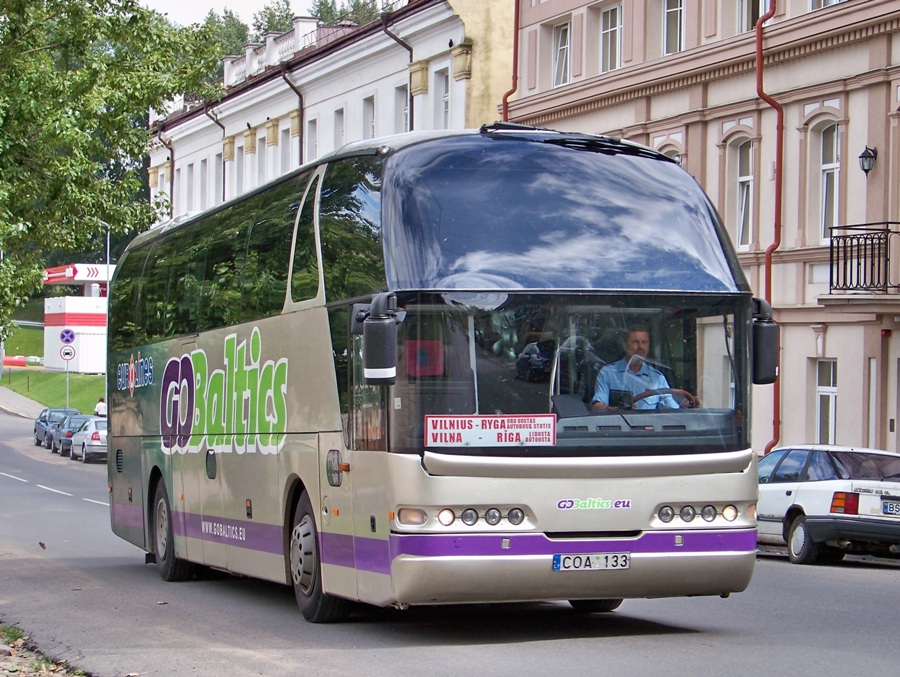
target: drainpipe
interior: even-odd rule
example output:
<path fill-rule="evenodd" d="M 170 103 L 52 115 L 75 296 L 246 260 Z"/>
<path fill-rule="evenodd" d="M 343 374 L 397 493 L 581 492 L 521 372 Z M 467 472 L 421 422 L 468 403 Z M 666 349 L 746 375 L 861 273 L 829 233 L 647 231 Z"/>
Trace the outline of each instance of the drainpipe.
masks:
<path fill-rule="evenodd" d="M 764 267 L 765 275 L 765 299 L 772 306 L 772 254 L 780 247 L 782 226 L 783 141 L 784 135 L 784 114 L 783 107 L 763 90 L 763 24 L 774 16 L 778 0 L 771 0 L 769 11 L 759 18 L 756 24 L 756 52 L 757 94 L 776 111 L 776 134 L 774 235 L 773 241 L 765 251 Z M 773 437 L 764 449 L 767 455 L 780 440 L 781 409 L 780 386 L 780 364 L 779 373 L 774 384 L 773 399 Z M 781 363 L 779 354 L 777 362 Z"/>
<path fill-rule="evenodd" d="M 215 117 L 210 112 L 210 107 L 208 104 L 204 106 L 204 114 L 212 121 L 222 129 L 223 140 L 226 135 L 226 131 L 224 125 Z M 222 166 L 222 181 L 221 192 L 222 202 L 225 202 L 226 182 L 226 163 L 223 155 Z"/>
<path fill-rule="evenodd" d="M 158 128 L 158 139 L 169 152 L 169 158 L 170 165 L 169 169 L 170 197 L 170 219 L 174 217 L 174 187 L 175 165 L 175 153 L 171 136 L 167 142 L 163 137 L 164 128 L 164 124 L 160 124 Z"/>
<path fill-rule="evenodd" d="M 280 65 L 281 75 L 286 84 L 294 91 L 298 98 L 299 119 L 298 122 L 299 129 L 298 138 L 298 166 L 302 166 L 303 162 L 303 151 L 304 119 L 304 109 L 303 96 L 301 92 L 287 76 L 287 66 L 283 61 Z"/>
<path fill-rule="evenodd" d="M 409 64 L 413 63 L 413 47 L 393 33 L 388 28 L 391 16 L 391 12 L 383 12 L 381 15 L 381 21 L 383 32 L 408 51 L 409 55 Z M 414 131 L 414 101 L 412 87 L 412 74 L 410 73 L 409 77 L 408 92 L 409 104 L 408 102 L 409 112 L 409 130 Z"/>
<path fill-rule="evenodd" d="M 518 69 L 519 47 L 518 43 L 520 23 L 520 4 L 521 0 L 513 0 L 515 4 L 514 15 L 513 54 L 512 88 L 505 93 L 502 98 L 501 119 L 505 122 L 509 122 L 508 105 L 508 100 L 510 96 L 516 92 L 518 83 Z"/>

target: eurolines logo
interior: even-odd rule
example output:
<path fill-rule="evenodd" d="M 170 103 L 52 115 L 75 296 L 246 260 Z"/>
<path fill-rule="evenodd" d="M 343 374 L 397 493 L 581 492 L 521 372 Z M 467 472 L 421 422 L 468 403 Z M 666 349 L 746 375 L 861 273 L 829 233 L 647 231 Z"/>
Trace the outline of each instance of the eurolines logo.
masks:
<path fill-rule="evenodd" d="M 225 338 L 223 349 L 224 369 L 210 370 L 206 352 L 201 349 L 169 359 L 163 372 L 160 405 L 160 427 L 164 453 L 198 453 L 204 445 L 219 452 L 254 453 L 277 453 L 283 446 L 285 434 L 288 362 L 286 358 L 261 362 L 262 342 L 259 329 L 254 327 L 249 341 L 238 342 L 236 333 Z"/>
<path fill-rule="evenodd" d="M 619 509 L 628 509 L 632 508 L 631 499 L 617 499 L 617 500 L 598 498 L 586 498 L 584 499 L 563 499 L 557 502 L 557 508 L 560 510 L 596 510 Z"/>
<path fill-rule="evenodd" d="M 116 368 L 116 378 L 117 390 L 122 391 L 127 389 L 132 397 L 135 389 L 151 385 L 153 382 L 153 361 L 152 357 L 142 358 L 139 351 L 136 360 L 132 354 L 128 362 L 118 364 Z"/>

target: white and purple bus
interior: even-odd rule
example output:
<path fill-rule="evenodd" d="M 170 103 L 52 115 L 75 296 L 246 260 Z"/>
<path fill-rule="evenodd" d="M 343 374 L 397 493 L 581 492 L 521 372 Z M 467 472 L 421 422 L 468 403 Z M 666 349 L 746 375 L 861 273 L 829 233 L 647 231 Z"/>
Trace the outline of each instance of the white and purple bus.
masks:
<path fill-rule="evenodd" d="M 612 611 L 626 598 L 731 594 L 748 586 L 755 563 L 757 480 L 748 427 L 751 384 L 774 380 L 777 327 L 766 304 L 753 298 L 720 219 L 698 184 L 673 161 L 644 147 L 616 139 L 495 123 L 477 130 L 407 134 L 353 144 L 214 209 L 143 233 L 127 247 L 112 285 L 109 332 L 109 483 L 113 532 L 142 548 L 167 581 L 185 580 L 200 565 L 293 586 L 302 614 L 313 623 L 342 620 L 356 603 L 390 606 L 566 599 L 577 612 Z M 628 331 L 638 324 L 651 340 L 641 359 L 659 379 L 653 392 L 631 393 L 609 409 L 594 408 L 601 371 L 624 360 Z"/>

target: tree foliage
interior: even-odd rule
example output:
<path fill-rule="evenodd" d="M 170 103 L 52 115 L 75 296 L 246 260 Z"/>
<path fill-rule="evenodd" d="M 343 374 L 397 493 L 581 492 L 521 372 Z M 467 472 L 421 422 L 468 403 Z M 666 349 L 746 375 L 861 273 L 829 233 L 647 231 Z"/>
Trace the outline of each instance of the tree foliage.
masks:
<path fill-rule="evenodd" d="M 40 288 L 45 252 L 54 249 L 82 250 L 110 227 L 113 234 L 145 229 L 157 217 L 141 184 L 149 135 L 146 123 L 147 109 L 164 110 L 164 103 L 180 92 L 209 92 L 203 84 L 215 69 L 217 55 L 209 27 L 176 28 L 158 14 L 142 7 L 137 0 L 0 0 L 0 253 L 0 337 L 4 336 L 12 311 Z"/>
<path fill-rule="evenodd" d="M 224 8 L 220 16 L 215 10 L 210 10 L 204 20 L 204 27 L 209 31 L 216 46 L 216 52 L 218 59 L 216 72 L 213 79 L 220 82 L 224 76 L 224 70 L 222 58 L 229 55 L 238 56 L 244 54 L 244 47 L 250 40 L 249 29 L 231 9 Z"/>
<path fill-rule="evenodd" d="M 273 32 L 283 33 L 291 29 L 293 25 L 293 12 L 290 5 L 289 0 L 272 0 L 271 2 L 263 6 L 261 10 L 253 15 L 252 26 L 254 37 L 254 41 L 259 42 L 263 40 L 266 33 Z"/>
<path fill-rule="evenodd" d="M 342 0 L 339 6 L 337 0 L 315 0 L 310 9 L 310 13 L 317 18 L 321 26 L 336 26 L 345 21 L 349 21 L 361 26 L 372 22 L 378 19 L 380 15 L 379 3 L 374 0 Z"/>

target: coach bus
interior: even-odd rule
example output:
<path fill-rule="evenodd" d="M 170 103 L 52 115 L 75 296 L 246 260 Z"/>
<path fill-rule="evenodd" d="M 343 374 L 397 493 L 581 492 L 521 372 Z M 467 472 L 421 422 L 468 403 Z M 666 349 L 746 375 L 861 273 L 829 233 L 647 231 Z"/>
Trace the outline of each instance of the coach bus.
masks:
<path fill-rule="evenodd" d="M 716 210 L 695 181 L 673 161 L 642 146 L 613 138 L 495 123 L 475 130 L 411 133 L 353 144 L 204 213 L 159 226 L 134 238 L 120 261 L 111 292 L 109 327 L 109 486 L 112 530 L 144 551 L 166 581 L 185 580 L 202 566 L 292 586 L 302 613 L 311 622 L 340 621 L 358 604 L 396 606 L 560 599 L 582 613 L 612 611 L 626 598 L 728 595 L 748 586 L 755 563 L 757 481 L 748 425 L 751 384 L 773 382 L 778 338 L 770 307 L 754 299 Z M 601 410 L 596 404 L 604 367 L 624 360 L 630 330 L 645 337 L 642 359 L 655 375 L 654 387 Z"/>

